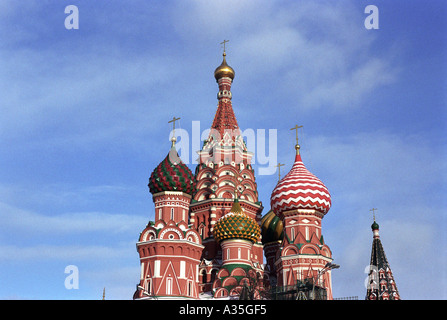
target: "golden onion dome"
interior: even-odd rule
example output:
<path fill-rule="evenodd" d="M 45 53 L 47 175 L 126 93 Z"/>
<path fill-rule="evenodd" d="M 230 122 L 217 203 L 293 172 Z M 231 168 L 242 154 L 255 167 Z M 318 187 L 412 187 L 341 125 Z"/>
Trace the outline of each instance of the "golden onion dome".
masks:
<path fill-rule="evenodd" d="M 226 54 L 224 51 L 223 56 L 223 60 L 220 66 L 216 68 L 215 73 L 214 71 L 214 76 L 216 80 L 216 81 L 221 78 L 224 77 L 228 77 L 232 79 L 233 81 L 235 74 L 235 73 L 232 67 L 229 66 L 226 61 Z"/>
<path fill-rule="evenodd" d="M 215 225 L 213 229 L 213 236 L 219 243 L 225 240 L 230 239 L 241 239 L 248 240 L 254 243 L 257 242 L 260 236 L 261 232 L 260 226 L 258 224 L 254 219 L 246 215 L 240 205 L 236 198 L 229 213 L 226 214 L 219 219 Z"/>
<path fill-rule="evenodd" d="M 262 243 L 264 244 L 277 241 L 283 239 L 284 233 L 283 223 L 281 219 L 271 210 L 261 219 L 261 227 Z"/>

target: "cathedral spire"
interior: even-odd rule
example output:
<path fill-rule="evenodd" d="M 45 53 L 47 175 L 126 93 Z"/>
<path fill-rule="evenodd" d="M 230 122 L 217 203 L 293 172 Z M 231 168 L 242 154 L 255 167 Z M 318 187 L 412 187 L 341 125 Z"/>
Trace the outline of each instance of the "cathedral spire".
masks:
<path fill-rule="evenodd" d="M 385 252 L 380 239 L 379 232 L 379 225 L 375 220 L 375 215 L 374 217 L 374 221 L 371 227 L 373 234 L 373 239 L 370 264 L 370 271 L 368 277 L 368 283 L 366 299 L 371 300 L 400 300 L 400 298 L 390 265 L 386 257 Z"/>
<path fill-rule="evenodd" d="M 218 106 L 211 129 L 218 131 L 214 133 L 219 133 L 221 140 L 224 136 L 225 132 L 230 132 L 234 141 L 234 135 L 239 135 L 239 127 L 233 110 L 231 101 L 232 97 L 231 89 L 231 85 L 235 75 L 233 68 L 228 65 L 226 61 L 226 53 L 224 48 L 223 56 L 223 60 L 220 66 L 217 67 L 214 73 L 214 76 L 218 84 L 219 89 L 217 97 L 218 99 Z M 227 42 L 227 39 L 223 43 Z"/>

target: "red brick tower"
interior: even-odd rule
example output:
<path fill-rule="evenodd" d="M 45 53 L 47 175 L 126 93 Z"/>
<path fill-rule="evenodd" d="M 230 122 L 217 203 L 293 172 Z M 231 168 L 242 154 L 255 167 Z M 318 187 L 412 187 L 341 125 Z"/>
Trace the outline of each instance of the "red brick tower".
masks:
<path fill-rule="evenodd" d="M 231 210 L 220 218 L 215 225 L 213 229 L 213 235 L 215 240 L 221 245 L 222 251 L 222 266 L 217 275 L 217 279 L 213 283 L 214 298 L 221 298 L 234 297 L 239 299 L 244 291 L 253 299 L 259 299 L 262 286 L 262 276 L 254 262 L 253 248 L 253 244 L 259 240 L 261 230 L 259 224 L 245 213 L 236 197 L 234 200 Z"/>
<path fill-rule="evenodd" d="M 257 187 L 251 161 L 252 154 L 247 149 L 246 144 L 242 137 L 232 106 L 231 85 L 235 75 L 234 70 L 226 63 L 226 54 L 224 51 L 222 64 L 215 70 L 214 75 L 219 87 L 217 109 L 208 138 L 204 142 L 202 149 L 198 152 L 199 160 L 195 173 L 197 190 L 193 197 L 190 207 L 190 223 L 199 233 L 204 247 L 200 269 L 201 283 L 200 292 L 210 292 L 216 276 L 222 265 L 222 252 L 219 243 L 214 239 L 213 230 L 215 223 L 226 213 L 231 210 L 236 189 L 240 194 L 239 203 L 247 215 L 259 223 L 261 218 L 262 206 L 258 199 Z M 262 269 L 263 261 L 262 243 L 259 241 L 253 244 L 253 260 L 258 267 Z"/>
<path fill-rule="evenodd" d="M 149 187 L 155 206 L 155 222 L 150 221 L 146 227 L 141 233 L 136 246 L 140 257 L 140 264 L 141 268 L 140 281 L 134 294 L 134 299 L 199 299 L 199 276 L 198 267 L 203 248 L 198 232 L 188 227 L 188 215 L 190 202 L 195 188 L 195 182 L 193 174 L 186 165 L 182 163 L 175 148 L 175 137 L 170 152 L 166 157 L 155 169 L 152 173 L 149 182 Z"/>
<path fill-rule="evenodd" d="M 271 197 L 271 207 L 275 214 L 282 220 L 284 228 L 284 235 L 274 264 L 277 275 L 277 286 L 284 286 L 296 285 L 297 281 L 310 282 L 323 289 L 324 297 L 318 297 L 324 299 L 332 299 L 331 271 L 326 268 L 331 265 L 332 257 L 331 250 L 324 242 L 321 225 L 324 215 L 329 211 L 331 204 L 330 194 L 325 185 L 315 176 L 306 169 L 300 155 L 300 147 L 297 142 L 295 147 L 296 151 L 295 161 L 290 172 L 281 179 L 273 190 Z"/>

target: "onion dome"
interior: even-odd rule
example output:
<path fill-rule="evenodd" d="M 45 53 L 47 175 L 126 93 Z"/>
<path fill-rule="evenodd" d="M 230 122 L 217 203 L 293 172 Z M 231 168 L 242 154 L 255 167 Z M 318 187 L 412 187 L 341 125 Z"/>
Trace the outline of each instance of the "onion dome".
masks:
<path fill-rule="evenodd" d="M 261 231 L 259 226 L 257 222 L 252 218 L 245 214 L 242 208 L 239 203 L 238 199 L 236 198 L 230 211 L 220 218 L 216 223 L 213 229 L 213 236 L 219 243 L 225 240 L 230 239 L 241 239 L 248 240 L 254 243 L 259 239 Z"/>
<path fill-rule="evenodd" d="M 303 163 L 299 151 L 300 147 L 296 144 L 296 154 L 295 161 L 289 173 L 280 180 L 274 189 L 271 196 L 271 207 L 275 214 L 279 216 L 285 211 L 297 209 L 313 209 L 325 214 L 330 210 L 331 202 L 330 193 L 324 184 L 316 176 L 309 172 Z"/>
<path fill-rule="evenodd" d="M 265 244 L 283 239 L 283 223 L 281 219 L 271 210 L 265 214 L 261 221 L 261 227 L 262 243 Z"/>
<path fill-rule="evenodd" d="M 371 228 L 374 232 L 374 230 L 379 230 L 379 226 L 375 220 L 371 226 Z"/>
<path fill-rule="evenodd" d="M 222 64 L 218 67 L 216 69 L 214 73 L 214 78 L 215 76 L 216 81 L 221 78 L 224 77 L 228 77 L 232 79 L 233 81 L 235 74 L 235 73 L 232 67 L 229 66 L 226 61 L 226 54 L 224 51 L 223 55 L 223 59 Z"/>
<path fill-rule="evenodd" d="M 194 176 L 190 169 L 182 162 L 177 152 L 174 143 L 173 144 L 166 158 L 155 168 L 150 177 L 148 185 L 151 193 L 153 194 L 164 191 L 180 191 L 192 195 L 195 191 L 196 185 Z"/>

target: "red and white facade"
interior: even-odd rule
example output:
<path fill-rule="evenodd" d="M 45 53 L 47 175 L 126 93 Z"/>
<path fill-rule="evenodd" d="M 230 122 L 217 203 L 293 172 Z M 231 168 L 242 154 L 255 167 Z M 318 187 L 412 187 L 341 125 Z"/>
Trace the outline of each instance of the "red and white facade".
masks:
<path fill-rule="evenodd" d="M 141 273 L 134 299 L 226 299 L 237 298 L 244 286 L 251 285 L 252 298 L 261 299 L 264 285 L 271 275 L 279 287 L 296 283 L 297 279 L 316 277 L 326 263 L 332 261 L 330 248 L 323 241 L 321 223 L 331 204 L 329 192 L 322 182 L 306 169 L 297 150 L 297 155 L 292 170 L 276 185 L 271 197 L 271 206 L 274 214 L 281 219 L 281 237 L 267 244 L 263 244 L 261 236 L 249 239 L 242 237 L 215 239 L 215 225 L 230 214 L 236 199 L 247 220 L 261 226 L 263 205 L 259 200 L 254 171 L 251 164 L 252 153 L 248 151 L 240 131 L 232 106 L 231 87 L 235 71 L 227 65 L 224 52 L 223 62 L 214 73 L 219 88 L 217 109 L 209 136 L 198 153 L 199 159 L 192 182 L 188 169 L 181 163 L 171 163 L 165 159 L 154 171 L 150 179 L 150 188 L 155 206 L 155 221 L 149 223 L 141 233 L 136 247 L 140 257 Z M 319 279 L 328 290 L 331 299 L 331 275 L 329 271 Z M 269 272 L 265 272 L 264 252 L 267 256 Z M 174 177 L 163 176 L 167 172 Z"/>
<path fill-rule="evenodd" d="M 325 265 L 333 260 L 330 248 L 324 242 L 322 231 L 322 219 L 329 210 L 331 205 L 330 193 L 321 180 L 307 170 L 301 158 L 299 145 L 296 145 L 296 154 L 294 163 L 289 173 L 280 180 L 274 189 L 271 196 L 271 206 L 273 211 L 283 222 L 284 234 L 281 244 L 278 249 L 274 266 L 277 278 L 277 286 L 286 286 L 295 285 L 298 280 L 312 279 L 318 286 L 326 289 L 328 299 L 333 299 L 332 292 L 331 270 L 320 274 L 319 271 L 324 269 Z"/>
<path fill-rule="evenodd" d="M 156 219 L 154 223 L 149 223 L 140 235 L 137 245 L 137 250 L 140 256 L 141 271 L 140 276 L 140 281 L 133 299 L 161 299 L 165 298 L 198 299 L 199 293 L 199 272 L 198 268 L 203 248 L 199 234 L 196 230 L 189 228 L 187 221 L 188 215 L 188 206 L 192 196 L 181 192 L 166 191 L 153 195 Z"/>

